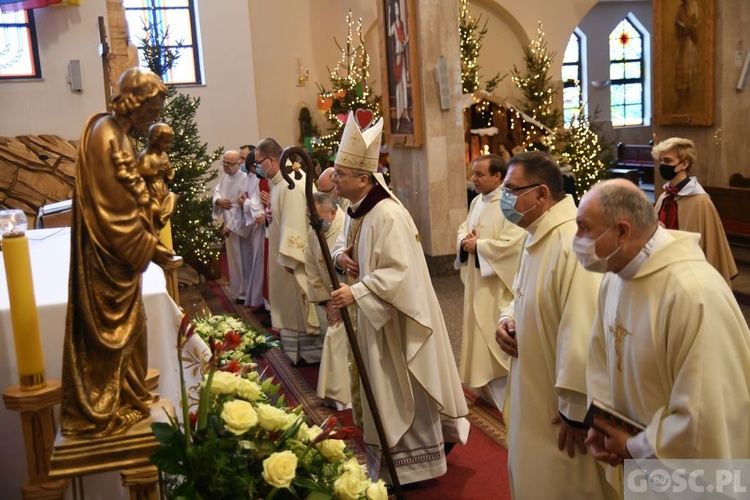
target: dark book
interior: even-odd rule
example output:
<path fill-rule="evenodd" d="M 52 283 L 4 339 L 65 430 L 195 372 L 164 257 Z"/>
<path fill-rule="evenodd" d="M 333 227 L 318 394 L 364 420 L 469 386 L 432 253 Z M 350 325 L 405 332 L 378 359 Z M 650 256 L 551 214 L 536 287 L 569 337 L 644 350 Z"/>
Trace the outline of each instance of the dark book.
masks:
<path fill-rule="evenodd" d="M 626 431 L 633 437 L 646 429 L 645 425 L 629 417 L 597 399 L 593 399 L 585 417 L 584 422 L 588 425 L 595 428 L 599 432 L 606 434 L 601 428 L 596 425 L 595 418 L 605 419 L 608 425 L 619 428 Z"/>

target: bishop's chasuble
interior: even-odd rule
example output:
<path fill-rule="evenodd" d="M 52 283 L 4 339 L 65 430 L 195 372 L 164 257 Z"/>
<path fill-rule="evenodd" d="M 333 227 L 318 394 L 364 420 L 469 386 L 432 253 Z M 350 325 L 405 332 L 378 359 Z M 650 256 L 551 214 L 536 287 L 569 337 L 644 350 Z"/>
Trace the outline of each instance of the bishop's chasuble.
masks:
<path fill-rule="evenodd" d="M 334 257 L 352 242 L 359 267 L 359 281 L 351 285 L 357 312 L 357 337 L 400 480 L 404 484 L 440 476 L 447 470 L 444 448 L 444 441 L 465 441 L 468 422 L 463 418 L 468 412 L 443 316 L 431 282 L 416 228 L 408 211 L 394 198 L 388 197 L 379 202 L 365 215 L 355 220 L 347 214 L 344 232 L 340 236 L 332 253 Z M 362 391 L 361 412 L 354 400 L 355 415 L 362 421 L 364 439 L 372 455 L 378 456 L 379 444 L 370 409 Z M 377 464 L 370 456 L 371 474 L 390 482 L 385 464 L 378 469 Z M 355 216 L 362 202 L 350 206 Z"/>
<path fill-rule="evenodd" d="M 739 274 L 719 216 L 709 196 L 698 182 L 696 177 L 691 177 L 689 182 L 683 187 L 675 197 L 677 206 L 678 226 L 680 230 L 701 234 L 700 247 L 704 252 L 709 263 L 715 267 L 731 287 L 730 279 Z M 655 207 L 657 214 L 660 210 L 662 203 L 667 194 L 664 191 L 657 201 Z"/>
<path fill-rule="evenodd" d="M 587 408 L 586 381 L 586 363 L 590 334 L 596 310 L 596 295 L 603 275 L 586 271 L 580 264 L 570 246 L 577 229 L 575 221 L 577 209 L 571 196 L 567 195 L 529 227 L 514 285 L 514 300 L 501 314 L 515 319 L 518 357 L 512 359 L 504 414 L 508 428 L 509 448 L 508 464 L 512 496 L 517 499 L 595 499 L 616 497 L 616 493 L 606 480 L 603 467 L 589 454 L 584 455 L 576 448 L 574 459 L 557 447 L 560 426 L 550 423 L 559 414 L 572 421 L 583 422 Z"/>
<path fill-rule="evenodd" d="M 282 347 L 292 362 L 296 363 L 301 359 L 309 363 L 320 362 L 323 342 L 323 337 L 319 335 L 319 322 L 313 306 L 308 300 L 305 267 L 305 249 L 308 223 L 306 213 L 305 180 L 304 173 L 301 180 L 295 180 L 296 188 L 289 190 L 280 171 L 271 180 L 274 186 L 271 195 L 271 205 L 273 213 L 273 219 L 267 230 L 269 242 L 268 274 L 269 284 L 269 302 L 271 306 L 271 318 L 273 327 L 279 330 Z"/>
<path fill-rule="evenodd" d="M 334 326 L 327 325 L 326 308 L 322 303 L 329 301 L 331 297 L 332 285 L 315 230 L 309 227 L 307 245 L 305 253 L 306 260 L 305 264 L 308 281 L 308 296 L 312 303 L 321 304 L 317 310 L 321 326 L 321 332 L 325 332 L 322 357 L 320 364 L 317 391 L 318 397 L 339 403 L 342 408 L 351 402 L 351 393 L 348 354 L 348 343 L 346 331 L 342 321 Z M 333 221 L 325 236 L 329 250 L 334 247 L 336 240 L 343 230 L 345 217 L 343 210 L 339 208 Z M 342 275 L 338 275 L 339 283 L 346 278 Z"/>
<path fill-rule="evenodd" d="M 460 266 L 461 276 L 465 286 L 463 320 L 463 332 L 459 372 L 462 382 L 472 388 L 480 389 L 482 396 L 501 410 L 505 391 L 501 389 L 498 394 L 486 394 L 489 388 L 485 387 L 493 380 L 502 378 L 500 386 L 504 388 L 511 358 L 501 350 L 495 338 L 500 311 L 509 304 L 513 297 L 512 287 L 525 233 L 523 229 L 505 219 L 499 206 L 501 187 L 490 193 L 475 197 L 471 204 L 467 220 L 458 228 L 458 256 L 456 264 Z M 477 236 L 476 254 L 472 255 L 461 251 L 461 242 L 472 230 Z"/>
<path fill-rule="evenodd" d="M 652 239 L 653 247 L 647 259 L 628 276 L 624 276 L 628 266 L 618 274 L 607 273 L 600 289 L 598 310 L 588 358 L 588 382 L 589 398 L 595 397 L 647 426 L 645 431 L 628 441 L 628 449 L 635 458 L 684 459 L 710 458 L 711 459 L 750 458 L 750 332 L 732 292 L 715 269 L 706 261 L 695 234 L 659 229 Z"/>

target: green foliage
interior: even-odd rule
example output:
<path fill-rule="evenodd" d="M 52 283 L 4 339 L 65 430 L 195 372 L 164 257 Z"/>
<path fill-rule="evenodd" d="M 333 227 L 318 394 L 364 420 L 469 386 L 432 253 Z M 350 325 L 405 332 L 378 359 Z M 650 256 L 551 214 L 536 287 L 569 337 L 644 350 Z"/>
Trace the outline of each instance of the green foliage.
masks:
<path fill-rule="evenodd" d="M 373 93 L 368 81 L 369 77 L 370 58 L 365 48 L 362 30 L 362 19 L 357 19 L 356 34 L 353 28 L 352 14 L 350 10 L 346 18 L 348 29 L 347 40 L 344 47 L 334 40 L 341 53 L 341 57 L 334 70 L 329 71 L 330 90 L 318 83 L 318 111 L 324 114 L 329 123 L 328 130 L 323 134 L 318 133 L 311 145 L 313 155 L 323 167 L 332 155 L 336 154 L 344 127 L 340 117 L 346 117 L 350 111 L 355 111 L 359 108 L 370 109 L 373 113 L 373 124 L 381 115 L 381 97 Z M 331 100 L 330 109 L 320 105 Z M 355 47 L 355 35 L 358 43 Z"/>
<path fill-rule="evenodd" d="M 171 218 L 173 241 L 175 252 L 183 257 L 188 263 L 206 265 L 219 254 L 214 248 L 220 243 L 220 229 L 213 222 L 211 215 L 212 209 L 211 198 L 206 191 L 206 186 L 218 176 L 217 171 L 210 166 L 221 157 L 222 147 L 209 153 L 207 143 L 201 142 L 195 117 L 201 100 L 178 92 L 175 86 L 168 86 L 169 91 L 162 119 L 167 124 L 174 130 L 175 135 L 173 145 L 169 155 L 175 176 L 170 185 L 170 189 L 179 195 L 175 211 Z M 163 78 L 174 62 L 180 54 L 165 46 L 167 31 L 155 30 L 152 24 L 144 27 L 143 42 L 148 68 Z"/>
<path fill-rule="evenodd" d="M 487 19 L 480 29 L 481 15 L 475 19 L 468 10 L 468 0 L 461 0 L 459 19 L 459 37 L 461 61 L 461 65 L 462 87 L 463 93 L 474 93 L 479 87 L 480 75 L 479 73 L 480 67 L 477 62 L 482 46 L 482 41 L 487 33 Z M 489 93 L 495 88 L 504 77 L 499 72 L 488 80 L 485 88 Z"/>
<path fill-rule="evenodd" d="M 562 122 L 562 114 L 555 104 L 555 99 L 560 89 L 552 83 L 552 76 L 548 73 L 556 53 L 548 51 L 547 44 L 544 35 L 542 23 L 540 21 L 537 31 L 537 38 L 531 41 L 528 47 L 524 48 L 524 59 L 525 67 L 522 71 L 515 66 L 511 72 L 511 76 L 514 82 L 523 94 L 524 99 L 521 103 L 521 109 L 527 114 L 549 128 L 555 130 Z"/>

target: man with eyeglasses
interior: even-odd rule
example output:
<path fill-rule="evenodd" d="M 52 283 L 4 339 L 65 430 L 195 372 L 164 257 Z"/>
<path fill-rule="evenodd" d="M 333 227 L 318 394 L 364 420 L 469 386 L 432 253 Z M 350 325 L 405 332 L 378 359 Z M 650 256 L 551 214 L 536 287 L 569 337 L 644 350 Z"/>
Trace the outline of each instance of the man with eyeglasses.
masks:
<path fill-rule="evenodd" d="M 602 276 L 585 270 L 579 263 L 571 247 L 576 230 L 576 207 L 571 196 L 564 193 L 561 169 L 549 154 L 540 152 L 519 153 L 510 159 L 499 204 L 506 219 L 525 229 L 527 233 L 518 271 L 513 285 L 514 299 L 501 313 L 496 339 L 503 350 L 512 357 L 504 415 L 508 429 L 509 445 L 508 467 L 513 498 L 591 499 L 616 498 L 617 493 L 607 481 L 603 469 L 586 451 L 584 443 L 587 427 L 582 423 L 587 410 L 586 363 L 590 335 L 596 309 L 597 295 Z M 540 481 L 540 471 L 544 471 L 544 481 Z"/>
<path fill-rule="evenodd" d="M 470 424 L 464 417 L 468 412 L 442 313 L 431 282 L 418 232 L 410 214 L 390 192 L 377 168 L 382 130 L 382 117 L 369 129 L 361 131 L 351 112 L 346 123 L 335 162 L 334 182 L 340 195 L 351 201 L 344 229 L 332 251 L 335 264 L 347 277 L 347 282 L 330 295 L 336 308 L 348 307 L 357 331 L 357 337 L 401 484 L 407 484 L 440 476 L 447 471 L 445 445 L 457 442 L 466 443 Z M 369 448 L 368 460 L 372 477 L 391 482 L 387 469 L 379 460 L 381 451 L 368 403 L 359 390 L 359 375 L 355 372 L 352 376 L 353 410 L 356 422 L 362 427 L 365 441 Z"/>
<path fill-rule="evenodd" d="M 268 268 L 269 301 L 271 308 L 271 321 L 274 329 L 278 329 L 282 347 L 292 363 L 317 363 L 321 360 L 324 337 L 320 335 L 320 326 L 314 306 L 309 300 L 307 292 L 307 277 L 305 269 L 305 249 L 307 240 L 308 222 L 306 214 L 305 173 L 299 170 L 300 180 L 292 174 L 296 187 L 290 190 L 283 178 L 279 162 L 282 152 L 281 146 L 273 139 L 267 137 L 258 144 L 254 152 L 256 169 L 259 174 L 268 178 L 273 186 L 270 199 L 270 205 L 273 216 L 267 229 L 269 242 Z"/>
<path fill-rule="evenodd" d="M 317 191 L 329 194 L 342 211 L 346 211 L 350 204 L 349 200 L 340 196 L 336 188 L 333 178 L 335 171 L 335 167 L 329 167 L 322 172 L 318 178 L 317 183 Z"/>
<path fill-rule="evenodd" d="M 239 154 L 238 150 L 229 150 L 224 153 L 221 163 L 223 174 L 214 189 L 212 201 L 213 205 L 212 217 L 216 221 L 223 222 L 223 232 L 229 269 L 230 291 L 237 303 L 244 303 L 246 293 L 243 276 L 242 261 L 242 243 L 241 239 L 247 236 L 250 228 L 245 226 L 241 206 L 238 200 L 245 192 L 246 174 L 240 170 Z"/>

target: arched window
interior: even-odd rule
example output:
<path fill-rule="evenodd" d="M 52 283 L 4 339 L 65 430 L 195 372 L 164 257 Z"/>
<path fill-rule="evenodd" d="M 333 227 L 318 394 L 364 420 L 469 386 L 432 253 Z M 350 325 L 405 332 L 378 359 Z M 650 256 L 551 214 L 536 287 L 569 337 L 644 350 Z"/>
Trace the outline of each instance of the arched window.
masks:
<path fill-rule="evenodd" d="M 578 116 L 584 110 L 585 102 L 584 90 L 586 87 L 584 83 L 585 76 L 584 62 L 585 64 L 585 36 L 577 27 L 576 30 L 572 33 L 564 54 L 562 70 L 564 110 L 563 110 L 564 126 L 569 126 L 573 118 Z"/>
<path fill-rule="evenodd" d="M 138 47 L 139 59 L 142 67 L 148 66 L 145 61 L 143 40 L 146 36 L 144 28 L 148 27 L 150 32 L 150 39 L 163 43 L 164 48 L 169 48 L 178 53 L 178 57 L 171 69 L 163 76 L 164 82 L 172 84 L 193 84 L 202 82 L 200 66 L 198 33 L 197 32 L 194 0 L 124 0 L 124 4 L 131 43 Z"/>
<path fill-rule="evenodd" d="M 19 10 L 15 11 L 0 12 L 0 80 L 41 78 L 41 74 L 33 13 L 31 10 Z"/>
<path fill-rule="evenodd" d="M 611 83 L 610 92 L 611 122 L 614 127 L 621 126 L 644 125 L 646 108 L 645 89 L 645 40 L 644 31 L 637 29 L 630 14 L 610 33 L 609 40 L 610 68 L 610 79 Z"/>

